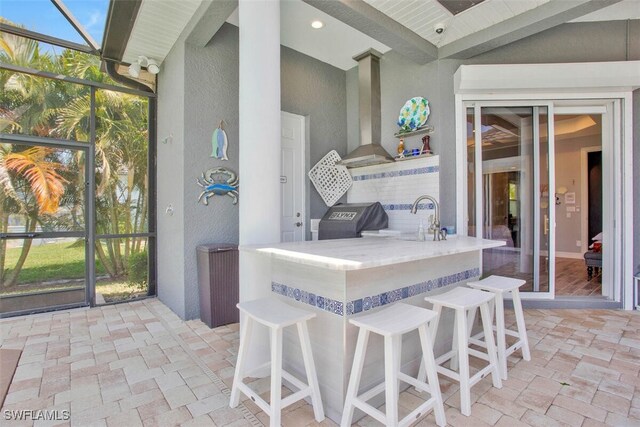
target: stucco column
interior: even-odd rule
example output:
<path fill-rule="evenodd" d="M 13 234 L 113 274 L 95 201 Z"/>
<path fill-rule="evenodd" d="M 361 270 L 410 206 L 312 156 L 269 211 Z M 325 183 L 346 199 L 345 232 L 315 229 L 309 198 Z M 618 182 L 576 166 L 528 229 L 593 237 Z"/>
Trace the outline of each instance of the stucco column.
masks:
<path fill-rule="evenodd" d="M 239 230 L 239 245 L 274 243 L 280 241 L 280 221 L 281 185 L 279 181 L 281 165 L 281 102 L 280 79 L 280 6 L 278 0 L 239 0 L 239 171 L 240 175 Z M 270 295 L 270 264 L 256 256 L 240 251 L 240 300 L 244 301 Z M 261 333 L 250 341 L 258 347 L 258 351 L 250 351 L 249 365 L 254 367 L 264 362 L 269 353 L 267 337 L 261 329 L 257 331 Z"/>
<path fill-rule="evenodd" d="M 280 238 L 280 185 L 279 181 L 281 149 L 280 64 L 280 9 L 278 0 L 239 0 L 239 135 L 240 139 L 239 154 L 241 201 L 239 211 L 239 244 L 268 243 L 278 242 Z"/>

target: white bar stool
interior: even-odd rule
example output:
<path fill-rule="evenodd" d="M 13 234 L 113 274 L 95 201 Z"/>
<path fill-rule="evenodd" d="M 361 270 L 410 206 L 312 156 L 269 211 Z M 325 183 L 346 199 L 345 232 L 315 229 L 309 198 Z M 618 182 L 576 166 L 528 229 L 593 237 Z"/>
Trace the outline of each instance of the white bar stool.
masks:
<path fill-rule="evenodd" d="M 496 325 L 498 357 L 502 379 L 507 380 L 507 357 L 516 351 L 521 348 L 524 361 L 530 361 L 531 359 L 524 317 L 519 292 L 519 288 L 527 281 L 506 277 L 493 275 L 479 281 L 466 283 L 469 287 L 489 292 L 495 294 L 495 303 Z M 517 332 L 505 328 L 504 307 L 504 296 L 509 292 L 511 293 L 516 320 L 517 328 Z M 484 331 L 469 339 L 473 344 L 485 346 L 484 342 L 479 340 L 484 336 Z M 516 342 L 508 348 L 506 346 L 506 334 L 517 338 Z"/>
<path fill-rule="evenodd" d="M 240 311 L 247 315 L 240 336 L 240 343 L 230 400 L 230 407 L 234 408 L 239 404 L 240 392 L 245 394 L 270 416 L 270 427 L 280 426 L 281 410 L 293 403 L 306 397 L 311 396 L 315 418 L 318 423 L 325 419 L 308 332 L 307 321 L 315 317 L 314 313 L 299 309 L 291 306 L 273 298 L 265 298 L 236 304 Z M 253 322 L 261 323 L 270 329 L 271 365 L 270 405 L 264 400 L 243 381 L 245 377 L 244 366 L 248 349 L 247 339 L 250 339 Z M 293 325 L 297 326 L 307 378 L 306 384 L 282 369 L 282 352 L 283 328 Z M 300 389 L 282 400 L 281 393 L 281 387 L 283 378 Z"/>
<path fill-rule="evenodd" d="M 491 372 L 494 387 L 498 388 L 502 387 L 499 371 L 495 344 L 493 340 L 489 303 L 494 299 L 493 294 L 469 288 L 457 287 L 451 291 L 431 297 L 426 297 L 425 300 L 433 304 L 433 310 L 437 313 L 437 317 L 431 325 L 432 335 L 436 337 L 440 316 L 444 306 L 455 310 L 454 336 L 452 346 L 452 350 L 442 355 L 436 359 L 437 371 L 442 374 L 460 383 L 461 414 L 469 417 L 471 413 L 470 388 Z M 469 332 L 471 328 L 467 320 L 467 312 L 480 308 L 483 327 L 485 332 L 487 353 L 483 353 L 474 349 L 469 348 Z M 490 363 L 471 377 L 469 370 L 469 354 L 487 361 Z M 451 364 L 452 370 L 440 365 L 452 358 Z M 421 365 L 420 373 L 418 379 L 424 378 L 424 372 Z M 459 372 L 454 371 L 457 364 L 459 364 Z"/>
<path fill-rule="evenodd" d="M 436 421 L 439 426 L 446 426 L 446 421 L 433 352 L 433 343 L 427 325 L 437 314 L 430 310 L 402 303 L 397 303 L 389 307 L 372 314 L 350 319 L 350 323 L 360 328 L 341 423 L 342 427 L 351 426 L 354 410 L 357 407 L 388 427 L 409 426 L 429 410 L 434 409 Z M 358 396 L 359 388 L 369 336 L 371 332 L 384 336 L 385 381 L 366 392 Z M 401 357 L 402 335 L 417 329 L 418 330 L 429 383 L 421 381 L 401 372 Z M 398 421 L 399 381 L 414 385 L 418 390 L 430 393 L 431 397 L 404 418 Z M 385 390 L 386 414 L 366 402 L 378 395 Z"/>

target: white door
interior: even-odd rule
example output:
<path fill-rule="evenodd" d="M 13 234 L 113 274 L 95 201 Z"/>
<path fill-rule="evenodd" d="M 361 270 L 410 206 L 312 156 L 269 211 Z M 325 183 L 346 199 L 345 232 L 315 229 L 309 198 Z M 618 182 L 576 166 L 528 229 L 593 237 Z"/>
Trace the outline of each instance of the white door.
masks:
<path fill-rule="evenodd" d="M 305 217 L 304 176 L 305 178 L 304 164 L 305 120 L 302 116 L 281 112 L 281 182 L 282 187 L 281 196 L 281 242 L 305 241 L 305 226 L 304 221 Z"/>

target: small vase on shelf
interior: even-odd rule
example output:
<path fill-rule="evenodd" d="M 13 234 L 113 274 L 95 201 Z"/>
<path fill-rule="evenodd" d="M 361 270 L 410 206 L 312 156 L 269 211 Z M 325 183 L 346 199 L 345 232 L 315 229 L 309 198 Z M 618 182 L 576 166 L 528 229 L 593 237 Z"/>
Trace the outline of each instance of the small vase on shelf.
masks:
<path fill-rule="evenodd" d="M 400 158 L 404 157 L 404 139 L 401 138 L 398 144 L 397 149 L 397 153 Z"/>
<path fill-rule="evenodd" d="M 425 135 L 422 139 L 422 143 L 423 143 L 421 151 L 421 154 L 432 154 L 432 152 L 430 148 L 430 137 L 429 135 Z"/>

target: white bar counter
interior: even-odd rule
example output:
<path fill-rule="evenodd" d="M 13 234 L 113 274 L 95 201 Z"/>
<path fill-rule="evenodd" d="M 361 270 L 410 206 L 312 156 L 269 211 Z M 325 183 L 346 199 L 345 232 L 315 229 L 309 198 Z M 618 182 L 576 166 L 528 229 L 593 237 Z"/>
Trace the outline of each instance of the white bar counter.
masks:
<path fill-rule="evenodd" d="M 239 248 L 250 262 L 251 270 L 244 273 L 251 276 L 251 285 L 240 289 L 240 300 L 244 301 L 271 295 L 288 303 L 315 312 L 317 317 L 308 322 L 322 398 L 327 416 L 339 423 L 356 344 L 357 329 L 348 322 L 351 317 L 401 301 L 415 305 L 431 308 L 424 300 L 427 293 L 440 293 L 479 277 L 480 273 L 480 253 L 482 249 L 503 246 L 505 242 L 453 235 L 449 240 L 421 242 L 406 240 L 401 236 L 279 243 L 270 245 L 252 245 Z M 384 378 L 382 339 L 374 335 L 370 340 L 361 385 L 364 391 Z M 285 335 L 284 368 L 304 380 L 304 372 L 294 330 Z M 404 339 L 402 358 L 403 372 L 417 373 L 420 352 L 416 334 L 407 334 Z M 451 338 L 453 328 L 452 317 L 446 317 L 440 324 L 435 347 L 436 355 L 442 353 Z M 257 339 L 254 351 L 269 356 L 263 340 Z"/>

